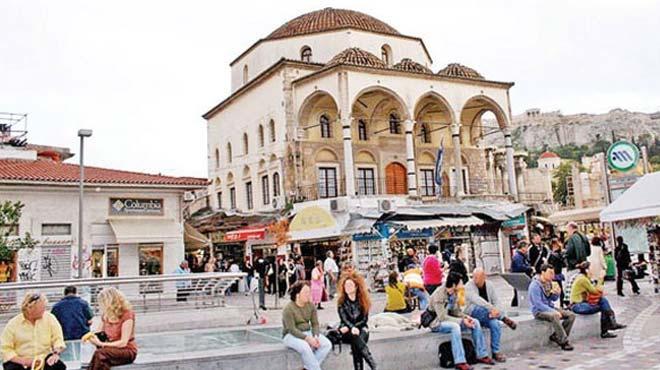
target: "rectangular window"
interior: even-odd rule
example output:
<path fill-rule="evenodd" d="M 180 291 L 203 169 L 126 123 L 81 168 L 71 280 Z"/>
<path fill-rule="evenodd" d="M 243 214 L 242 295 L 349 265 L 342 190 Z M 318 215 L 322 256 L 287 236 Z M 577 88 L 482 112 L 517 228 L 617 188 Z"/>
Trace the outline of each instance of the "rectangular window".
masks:
<path fill-rule="evenodd" d="M 48 224 L 44 223 L 42 227 L 41 235 L 46 236 L 69 235 L 71 235 L 71 224 L 59 223 Z"/>
<path fill-rule="evenodd" d="M 420 183 L 421 195 L 424 196 L 431 196 L 435 195 L 434 172 L 434 170 L 430 169 L 423 169 L 419 172 L 421 173 Z"/>
<path fill-rule="evenodd" d="M 357 179 L 358 191 L 358 195 L 376 195 L 376 190 L 374 169 L 370 168 L 358 168 Z"/>
<path fill-rule="evenodd" d="M 262 176 L 262 195 L 263 203 L 264 205 L 268 205 L 270 204 L 269 183 L 268 175 L 264 175 L 266 176 Z"/>
<path fill-rule="evenodd" d="M 318 177 L 319 179 L 318 188 L 319 198 L 328 198 L 337 197 L 337 183 L 336 168 L 328 167 L 321 167 L 318 171 Z"/>
<path fill-rule="evenodd" d="M 163 273 L 162 266 L 163 268 L 163 246 L 160 244 L 141 244 L 138 249 L 139 253 L 139 276 L 150 275 L 159 275 Z"/>
<path fill-rule="evenodd" d="M 19 228 L 18 225 L 14 224 L 15 225 L 4 224 L 0 224 L 0 234 L 6 236 L 17 236 L 19 235 L 18 230 L 19 232 Z"/>
<path fill-rule="evenodd" d="M 118 270 L 119 248 L 117 247 L 113 247 L 107 246 L 106 271 L 106 277 L 118 277 Z"/>
<path fill-rule="evenodd" d="M 253 201 L 252 186 L 252 182 L 247 182 L 245 183 L 246 195 L 246 199 L 247 209 L 253 209 Z"/>
<path fill-rule="evenodd" d="M 222 209 L 222 192 L 217 192 L 217 205 L 219 209 Z"/>
<path fill-rule="evenodd" d="M 280 184 L 279 175 L 278 173 L 274 173 L 273 176 L 273 196 L 275 197 L 279 197 L 280 195 Z"/>
<path fill-rule="evenodd" d="M 230 188 L 230 203 L 231 209 L 236 209 L 236 191 L 235 187 L 231 187 L 233 188 Z"/>

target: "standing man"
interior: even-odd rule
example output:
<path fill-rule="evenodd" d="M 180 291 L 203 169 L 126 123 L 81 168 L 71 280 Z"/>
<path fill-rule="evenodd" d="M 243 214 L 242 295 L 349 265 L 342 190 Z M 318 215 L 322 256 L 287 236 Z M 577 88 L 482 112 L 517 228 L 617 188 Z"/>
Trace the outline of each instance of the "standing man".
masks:
<path fill-rule="evenodd" d="M 550 340 L 556 343 L 565 351 L 572 351 L 573 347 L 570 344 L 568 339 L 576 316 L 573 312 L 559 308 L 555 308 L 553 302 L 559 300 L 560 290 L 558 284 L 553 284 L 554 276 L 554 269 L 548 264 L 541 265 L 541 273 L 533 278 L 529 288 L 529 299 L 532 313 L 537 320 L 546 321 L 551 323 L 554 329 L 554 333 L 550 336 Z"/>
<path fill-rule="evenodd" d="M 541 265 L 547 263 L 550 252 L 546 246 L 542 244 L 541 236 L 537 233 L 532 233 L 531 238 L 531 245 L 529 248 L 529 252 L 528 254 L 531 265 L 533 267 L 536 274 L 539 274 Z"/>
<path fill-rule="evenodd" d="M 258 283 L 259 305 L 262 310 L 267 310 L 265 303 L 265 283 L 266 275 L 268 268 L 268 262 L 261 256 L 256 260 L 255 267 L 255 275 L 258 279 Z"/>
<path fill-rule="evenodd" d="M 533 276 L 533 268 L 529 264 L 527 256 L 528 245 L 526 241 L 522 240 L 518 242 L 516 247 L 517 249 L 512 259 L 511 264 L 511 271 L 514 273 L 523 273 L 531 277 Z M 518 290 L 514 289 L 514 296 L 511 303 L 511 307 L 518 307 L 518 298 L 517 291 Z"/>
<path fill-rule="evenodd" d="M 579 271 L 577 265 L 588 260 L 586 259 L 591 255 L 591 250 L 589 240 L 582 234 L 578 230 L 577 223 L 570 221 L 567 226 L 568 238 L 566 242 L 566 251 L 567 271 L 565 280 L 570 283 L 566 286 L 565 299 L 570 299 L 571 282 L 578 275 Z"/>
<path fill-rule="evenodd" d="M 616 279 L 617 289 L 617 294 L 623 297 L 623 286 L 624 272 L 630 269 L 632 263 L 629 250 L 627 244 L 624 243 L 624 239 L 620 236 L 617 236 L 616 241 L 616 245 L 614 255 L 616 263 L 617 275 Z M 632 288 L 634 294 L 639 294 L 640 289 L 634 278 L 631 276 L 627 279 L 630 281 Z"/>
<path fill-rule="evenodd" d="M 187 298 L 190 292 L 191 284 L 190 280 L 180 280 L 176 282 L 177 294 L 176 302 L 183 302 L 187 301 Z M 188 262 L 184 259 L 176 269 L 175 268 L 174 274 L 181 275 L 187 275 L 191 274 L 191 270 L 190 270 Z"/>
<path fill-rule="evenodd" d="M 327 285 L 329 290 L 328 294 L 330 300 L 334 298 L 336 291 L 337 280 L 339 272 L 339 268 L 334 259 L 334 255 L 332 251 L 328 251 L 326 254 L 326 258 L 324 262 L 324 269 L 326 277 L 326 287 Z"/>
<path fill-rule="evenodd" d="M 74 286 L 67 286 L 64 290 L 64 297 L 52 308 L 51 312 L 57 319 L 63 330 L 64 340 L 78 340 L 90 331 L 90 326 L 93 315 L 92 310 L 88 303 L 77 295 L 77 288 Z"/>

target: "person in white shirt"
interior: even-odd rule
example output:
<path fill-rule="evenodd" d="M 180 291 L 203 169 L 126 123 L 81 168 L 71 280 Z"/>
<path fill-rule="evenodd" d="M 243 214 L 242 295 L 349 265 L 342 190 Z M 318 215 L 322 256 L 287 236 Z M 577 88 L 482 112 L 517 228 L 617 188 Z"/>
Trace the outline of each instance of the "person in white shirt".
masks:
<path fill-rule="evenodd" d="M 326 285 L 329 289 L 328 294 L 331 300 L 333 298 L 336 292 L 336 288 L 339 269 L 334 259 L 334 255 L 332 251 L 328 251 L 326 254 L 326 258 L 323 266 L 327 280 Z"/>

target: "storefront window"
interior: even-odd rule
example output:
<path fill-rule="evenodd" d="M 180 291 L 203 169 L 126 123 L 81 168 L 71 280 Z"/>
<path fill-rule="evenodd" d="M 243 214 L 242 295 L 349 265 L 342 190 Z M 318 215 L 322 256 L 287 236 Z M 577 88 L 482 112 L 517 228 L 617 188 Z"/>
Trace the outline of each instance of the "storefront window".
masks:
<path fill-rule="evenodd" d="M 118 266 L 119 256 L 119 251 L 118 247 L 107 247 L 106 272 L 106 277 L 118 277 L 119 270 Z"/>
<path fill-rule="evenodd" d="M 357 178 L 358 182 L 358 195 L 375 195 L 376 193 L 375 178 L 374 173 L 374 169 L 370 168 L 358 168 L 358 174 Z"/>
<path fill-rule="evenodd" d="M 139 275 L 158 275 L 163 273 L 162 269 L 163 261 L 163 246 L 159 244 L 155 245 L 139 245 Z"/>
<path fill-rule="evenodd" d="M 419 172 L 421 172 L 421 196 L 431 196 L 435 195 L 434 176 L 433 170 L 429 169 L 423 169 Z"/>

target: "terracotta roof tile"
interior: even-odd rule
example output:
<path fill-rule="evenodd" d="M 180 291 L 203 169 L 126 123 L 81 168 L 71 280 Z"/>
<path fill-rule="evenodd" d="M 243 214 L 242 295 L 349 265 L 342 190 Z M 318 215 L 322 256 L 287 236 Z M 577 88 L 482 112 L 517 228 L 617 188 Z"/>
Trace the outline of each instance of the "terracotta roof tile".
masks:
<path fill-rule="evenodd" d="M 78 182 L 80 174 L 78 165 L 46 160 L 31 160 L 1 159 L 0 164 L 0 181 L 52 182 L 65 183 Z M 193 187 L 205 187 L 208 183 L 208 179 L 188 177 L 174 177 L 92 167 L 85 166 L 85 183 L 94 184 L 156 185 L 188 186 Z"/>
<path fill-rule="evenodd" d="M 335 56 L 326 64 L 326 68 L 341 64 L 346 64 L 350 65 L 374 67 L 379 68 L 387 68 L 387 66 L 380 58 L 369 52 L 356 47 L 346 49 Z"/>
<path fill-rule="evenodd" d="M 464 78 L 485 80 L 485 78 L 475 70 L 469 67 L 462 65 L 458 63 L 451 63 L 437 73 L 439 75 Z"/>
<path fill-rule="evenodd" d="M 543 153 L 542 153 L 539 158 L 540 159 L 556 158 L 560 158 L 560 156 L 553 152 L 547 151 Z"/>
<path fill-rule="evenodd" d="M 392 68 L 399 70 L 420 73 L 424 73 L 433 74 L 432 70 L 427 67 L 408 58 L 404 58 L 398 63 L 393 65 Z"/>
<path fill-rule="evenodd" d="M 347 28 L 357 29 L 371 32 L 394 35 L 401 35 L 398 31 L 389 25 L 373 17 L 363 13 L 351 10 L 328 8 L 319 10 L 304 14 L 289 21 L 271 33 L 266 39 L 275 39 L 309 34 L 330 31 Z"/>

